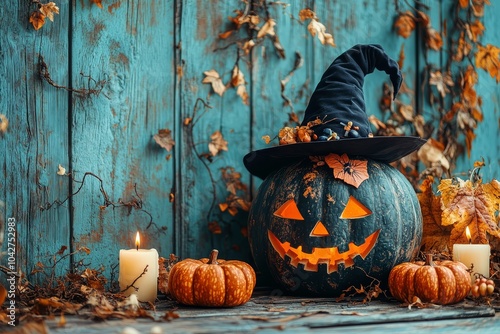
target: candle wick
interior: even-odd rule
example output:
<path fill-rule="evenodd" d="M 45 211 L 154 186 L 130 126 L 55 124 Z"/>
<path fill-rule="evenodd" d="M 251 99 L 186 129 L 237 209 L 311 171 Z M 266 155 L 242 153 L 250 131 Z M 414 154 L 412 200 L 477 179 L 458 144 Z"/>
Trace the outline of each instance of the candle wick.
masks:
<path fill-rule="evenodd" d="M 139 245 L 136 245 L 136 249 L 138 252 L 139 246 Z"/>

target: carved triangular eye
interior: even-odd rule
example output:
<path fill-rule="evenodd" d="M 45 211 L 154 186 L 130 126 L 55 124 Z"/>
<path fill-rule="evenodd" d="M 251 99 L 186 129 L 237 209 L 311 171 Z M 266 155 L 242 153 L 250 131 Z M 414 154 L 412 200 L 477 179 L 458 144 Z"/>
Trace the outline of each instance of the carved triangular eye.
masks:
<path fill-rule="evenodd" d="M 301 215 L 295 202 L 294 199 L 290 199 L 287 201 L 279 208 L 274 213 L 275 216 L 282 218 L 298 220 L 304 220 L 303 216 Z"/>
<path fill-rule="evenodd" d="M 323 223 L 320 222 L 322 221 L 318 221 L 313 229 L 310 234 L 311 237 L 319 237 L 328 236 L 329 234 L 326 228 Z"/>
<path fill-rule="evenodd" d="M 363 218 L 368 216 L 372 214 L 371 210 L 367 208 L 355 198 L 351 195 L 340 217 L 342 219 L 354 219 Z"/>

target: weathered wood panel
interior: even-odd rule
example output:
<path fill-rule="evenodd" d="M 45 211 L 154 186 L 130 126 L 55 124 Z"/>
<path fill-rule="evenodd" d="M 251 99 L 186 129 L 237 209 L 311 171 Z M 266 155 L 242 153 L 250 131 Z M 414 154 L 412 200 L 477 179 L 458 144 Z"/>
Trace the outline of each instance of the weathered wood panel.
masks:
<path fill-rule="evenodd" d="M 71 236 L 69 207 L 64 205 L 55 210 L 40 210 L 55 199 L 67 196 L 69 180 L 56 174 L 59 164 L 66 164 L 69 159 L 69 129 L 67 120 L 68 100 L 68 92 L 54 88 L 40 78 L 40 56 L 50 65 L 50 78 L 65 86 L 68 82 L 68 46 L 69 16 L 63 16 L 47 24 L 44 30 L 34 31 L 27 21 L 29 14 L 35 7 L 28 1 L 15 1 L 7 5 L 1 5 L 2 32 L 0 35 L 0 110 L 9 120 L 8 132 L 0 140 L 2 147 L 0 157 L 3 170 L 0 185 L 0 200 L 5 203 L 5 218 L 12 217 L 17 221 L 17 268 L 29 273 L 38 261 L 46 263 L 50 256 L 56 253 L 62 245 L 68 245 Z M 59 274 L 69 265 L 69 259 L 61 262 Z M 64 2 L 60 7 L 62 12 L 68 12 L 69 5 Z M 6 250 L 6 244 L 1 250 Z"/>
<path fill-rule="evenodd" d="M 183 72 L 180 84 L 180 122 L 187 118 L 194 118 L 188 126 L 180 126 L 182 141 L 177 148 L 180 152 L 180 169 L 181 177 L 176 200 L 179 204 L 178 220 L 181 236 L 179 251 L 189 257 L 207 257 L 212 248 L 218 248 L 222 258 L 249 258 L 248 249 L 245 238 L 240 230 L 246 225 L 246 215 L 240 212 L 236 217 L 220 210 L 218 204 L 224 202 L 229 193 L 222 178 L 221 169 L 229 167 L 242 174 L 246 174 L 242 163 L 243 155 L 251 149 L 248 139 L 250 114 L 250 106 L 244 104 L 231 87 L 221 96 L 214 94 L 211 85 L 202 83 L 205 71 L 216 70 L 220 75 L 225 85 L 230 81 L 232 70 L 238 58 L 236 45 L 219 50 L 231 42 L 217 39 L 219 34 L 230 28 L 228 17 L 235 16 L 234 10 L 242 8 L 245 4 L 232 1 L 182 1 L 180 27 L 181 61 Z M 201 156 L 209 152 L 208 144 L 216 131 L 220 131 L 224 139 L 228 142 L 227 149 L 216 156 L 208 158 Z M 247 91 L 252 89 L 250 66 L 242 59 L 237 63 L 247 82 Z M 221 233 L 212 233 L 208 223 L 216 224 L 220 227 Z M 205 108 L 203 103 L 198 98 L 209 104 L 211 108 Z"/>
<path fill-rule="evenodd" d="M 72 56 L 70 66 L 72 70 L 72 85 L 76 87 L 86 85 L 86 79 L 78 74 L 81 72 L 98 80 L 106 80 L 106 84 L 101 94 L 82 99 L 75 96 L 70 110 L 72 159 L 71 168 L 79 181 L 87 171 L 102 178 L 102 186 L 96 178 L 88 178 L 80 192 L 73 197 L 73 232 L 73 250 L 83 246 L 92 249 L 91 259 L 94 266 L 104 265 L 108 269 L 118 263 L 119 249 L 134 247 L 135 233 L 139 230 L 142 236 L 141 248 L 155 248 L 163 255 L 173 251 L 173 209 L 168 196 L 174 184 L 174 159 L 166 159 L 174 152 L 167 152 L 155 143 L 152 137 L 161 129 L 168 128 L 175 130 L 174 119 L 175 98 L 174 16 L 172 1 L 140 1 L 118 2 L 101 9 L 89 3 L 77 1 L 73 3 L 72 38 Z M 116 207 L 99 208 L 106 204 L 100 189 L 101 185 Z M 142 200 L 141 207 L 120 206 L 119 202 L 128 203 Z M 80 186 L 73 182 L 73 190 Z"/>

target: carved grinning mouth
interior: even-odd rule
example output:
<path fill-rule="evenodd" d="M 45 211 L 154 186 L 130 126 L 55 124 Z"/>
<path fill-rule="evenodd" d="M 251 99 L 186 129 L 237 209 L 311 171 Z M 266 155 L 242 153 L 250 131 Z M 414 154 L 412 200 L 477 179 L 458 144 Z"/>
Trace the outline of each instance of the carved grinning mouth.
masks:
<path fill-rule="evenodd" d="M 282 242 L 268 229 L 268 237 L 273 247 L 284 260 L 285 255 L 290 258 L 290 264 L 295 267 L 297 267 L 299 263 L 304 265 L 304 270 L 318 272 L 318 264 L 323 263 L 327 265 L 327 273 L 329 274 L 338 270 L 338 264 L 343 263 L 345 268 L 355 265 L 353 260 L 356 256 L 360 256 L 365 259 L 377 242 L 380 231 L 380 228 L 366 238 L 364 243 L 358 246 L 351 242 L 347 251 L 340 253 L 339 254 L 338 247 L 320 248 L 313 248 L 312 253 L 302 252 L 302 246 L 298 246 L 297 248 L 292 247 L 289 242 Z"/>

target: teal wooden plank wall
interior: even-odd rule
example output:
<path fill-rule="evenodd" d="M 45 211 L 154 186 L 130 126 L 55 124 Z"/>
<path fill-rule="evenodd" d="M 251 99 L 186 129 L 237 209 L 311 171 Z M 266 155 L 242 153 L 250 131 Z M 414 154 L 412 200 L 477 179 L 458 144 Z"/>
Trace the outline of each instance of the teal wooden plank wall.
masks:
<path fill-rule="evenodd" d="M 241 174 L 241 181 L 249 186 L 248 201 L 261 182 L 247 173 L 241 160 L 248 151 L 265 147 L 262 135 L 274 136 L 288 119 L 288 113 L 296 112 L 300 119 L 316 83 L 333 59 L 356 43 L 379 43 L 396 59 L 403 44 L 406 56 L 404 72 L 406 84 L 418 94 L 415 98 L 426 113 L 432 113 L 423 95 L 419 93 L 419 74 L 425 63 L 443 64 L 447 51 L 421 54 L 421 41 L 415 33 L 408 39 L 399 38 L 391 28 L 396 12 L 393 0 L 373 1 L 282 1 L 288 5 L 268 4 L 268 14 L 276 20 L 276 30 L 287 58 L 278 57 L 269 39 L 257 45 L 249 55 L 238 57 L 234 39 L 220 40 L 218 34 L 230 28 L 228 18 L 246 6 L 242 1 L 147 0 L 104 1 L 102 10 L 88 1 L 56 1 L 61 13 L 36 32 L 28 21 L 29 13 L 35 9 L 29 0 L 19 0 L 0 7 L 0 110 L 9 120 L 9 130 L 0 140 L 0 161 L 3 173 L 0 182 L 0 207 L 4 218 L 13 217 L 17 220 L 19 268 L 29 273 L 39 261 L 45 262 L 64 245 L 73 251 L 87 246 L 92 252 L 83 259 L 93 267 L 105 266 L 108 276 L 117 263 L 119 249 L 132 247 L 136 230 L 142 231 L 144 248 L 157 248 L 162 256 L 203 257 L 215 246 L 224 258 L 236 258 L 251 261 L 244 230 L 247 218 L 244 211 L 232 216 L 217 207 L 228 195 L 220 170 L 229 166 Z M 482 92 L 485 121 L 479 124 L 470 159 L 465 156 L 458 161 L 455 174 L 466 173 L 472 161 L 484 158 L 488 164 L 483 173 L 484 179 L 498 178 L 500 143 L 498 138 L 500 89 L 486 72 L 479 71 L 478 91 Z M 228 82 L 232 68 L 237 61 L 246 81 L 250 99 L 245 105 L 232 88 L 222 96 L 215 95 L 210 86 L 202 83 L 203 72 L 214 69 Z M 298 19 L 299 10 L 311 7 L 335 38 L 336 47 L 321 45 Z M 381 83 L 388 80 L 382 72 L 366 77 L 365 96 L 368 112 L 378 115 Z M 100 88 L 87 77 L 106 82 L 99 94 L 83 96 L 51 86 L 38 75 L 42 55 L 53 81 L 60 85 L 75 88 Z M 486 28 L 482 41 L 500 46 L 497 20 L 500 4 L 493 2 L 486 10 L 483 21 Z M 198 156 L 209 151 L 207 145 L 214 131 L 220 131 L 228 144 L 228 149 L 209 161 Z M 435 28 L 450 15 L 451 1 L 427 0 Z M 79 192 L 63 203 L 44 210 L 40 209 L 78 190 L 82 184 L 56 174 L 60 163 L 78 181 L 91 172 L 103 182 L 89 174 Z M 170 129 L 176 146 L 169 152 L 157 145 L 152 138 L 160 129 Z M 294 67 L 298 53 L 304 64 L 295 71 L 283 90 L 292 104 L 284 107 L 280 83 Z M 57 265 L 61 274 L 81 257 L 76 255 Z M 102 189 L 113 203 L 136 203 L 136 208 L 107 205 Z M 219 223 L 222 234 L 213 234 L 208 227 L 213 220 Z M 186 126 L 183 120 L 194 116 L 193 121 Z M 198 98 L 211 105 L 206 109 Z"/>

